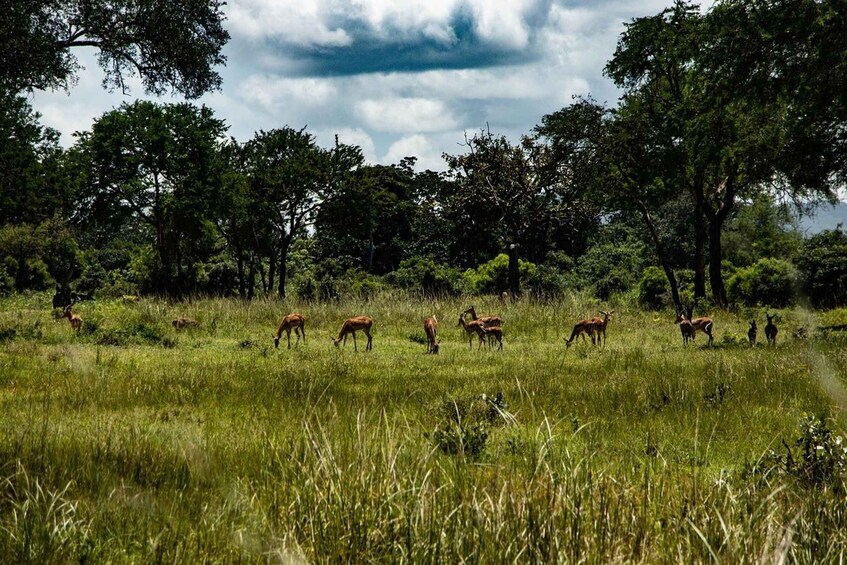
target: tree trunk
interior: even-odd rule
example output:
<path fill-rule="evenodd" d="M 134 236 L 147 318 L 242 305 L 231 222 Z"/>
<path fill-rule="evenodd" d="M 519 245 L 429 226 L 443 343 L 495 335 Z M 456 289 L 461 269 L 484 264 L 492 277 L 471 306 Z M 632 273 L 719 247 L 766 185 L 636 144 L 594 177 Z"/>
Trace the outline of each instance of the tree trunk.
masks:
<path fill-rule="evenodd" d="M 280 246 L 279 266 L 279 281 L 278 294 L 280 299 L 286 298 L 287 259 L 287 257 L 290 246 L 290 239 L 286 239 Z"/>
<path fill-rule="evenodd" d="M 638 204 L 641 210 L 643 218 L 647 226 L 654 244 L 655 250 L 670 286 L 672 299 L 674 303 L 676 311 L 679 312 L 682 307 L 677 280 L 674 272 L 669 262 L 657 230 L 648 209 L 644 203 L 639 200 Z"/>
<path fill-rule="evenodd" d="M 372 273 L 374 252 L 373 233 L 371 232 L 369 236 L 367 252 L 366 253 L 366 264 L 368 273 Z"/>
<path fill-rule="evenodd" d="M 237 274 L 238 278 L 239 294 L 240 299 L 244 299 L 246 294 L 246 286 L 244 264 L 244 260 L 243 253 L 241 249 L 236 249 Z"/>
<path fill-rule="evenodd" d="M 509 246 L 508 255 L 509 260 L 508 265 L 508 280 L 509 290 L 512 296 L 518 296 L 520 292 L 519 258 L 517 245 L 513 244 Z"/>
<path fill-rule="evenodd" d="M 710 222 L 709 231 L 710 235 L 709 250 L 709 271 L 713 297 L 715 304 L 721 307 L 726 307 L 728 303 L 726 292 L 722 276 L 722 258 L 721 235 L 722 221 L 716 218 Z"/>
<path fill-rule="evenodd" d="M 249 300 L 253 299 L 255 295 L 255 286 L 256 264 L 256 258 L 255 254 L 251 254 L 249 261 L 248 277 L 247 282 L 247 296 Z"/>
<path fill-rule="evenodd" d="M 695 235 L 695 265 L 694 288 L 694 295 L 695 301 L 706 297 L 706 257 L 705 246 L 707 235 L 707 231 L 705 217 L 701 201 L 695 199 L 694 227 Z"/>
<path fill-rule="evenodd" d="M 266 288 L 264 289 L 267 295 L 270 295 L 273 291 L 275 285 L 276 277 L 276 266 L 277 266 L 275 253 L 271 253 L 269 257 L 268 274 L 268 283 Z"/>

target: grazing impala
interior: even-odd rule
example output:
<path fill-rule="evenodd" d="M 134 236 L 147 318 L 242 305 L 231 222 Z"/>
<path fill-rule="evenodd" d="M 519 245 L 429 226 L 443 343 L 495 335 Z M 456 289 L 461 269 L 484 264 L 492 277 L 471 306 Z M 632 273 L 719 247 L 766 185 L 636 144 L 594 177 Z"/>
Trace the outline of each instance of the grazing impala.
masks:
<path fill-rule="evenodd" d="M 680 325 L 681 331 L 683 335 L 684 344 L 687 344 L 688 339 L 694 340 L 697 331 L 701 331 L 709 337 L 708 345 L 713 345 L 713 319 L 706 317 L 702 317 L 691 319 L 692 313 L 690 307 L 687 312 L 683 311 L 678 312 L 675 323 Z"/>
<path fill-rule="evenodd" d="M 484 344 L 485 340 L 484 324 L 482 320 L 473 320 L 467 323 L 464 319 L 464 315 L 459 317 L 458 325 L 462 327 L 466 331 L 469 341 L 469 347 L 472 349 L 473 334 L 477 335 L 479 340 L 479 345 L 478 350 Z"/>
<path fill-rule="evenodd" d="M 424 328 L 428 342 L 428 353 L 434 354 L 438 354 L 439 350 L 439 342 L 436 338 L 437 324 L 437 319 L 434 314 L 430 317 L 425 318 L 424 323 Z"/>
<path fill-rule="evenodd" d="M 481 321 L 485 327 L 496 326 L 502 326 L 502 319 L 498 316 L 487 316 L 477 317 L 474 306 L 472 304 L 469 308 L 462 313 L 462 317 L 466 314 L 470 314 L 472 321 Z"/>
<path fill-rule="evenodd" d="M 584 343 L 586 341 L 585 334 L 588 334 L 591 338 L 592 344 L 595 344 L 595 338 L 594 334 L 595 328 L 594 322 L 590 318 L 576 323 L 569 338 L 563 338 L 566 343 L 566 347 L 569 348 L 575 339 L 581 335 Z"/>
<path fill-rule="evenodd" d="M 342 341 L 346 344 L 347 335 L 352 333 L 354 344 L 354 350 L 357 351 L 357 347 L 356 332 L 360 330 L 364 332 L 368 340 L 366 347 L 368 351 L 372 350 L 372 340 L 371 329 L 373 325 L 373 319 L 367 316 L 359 316 L 346 319 L 341 328 L 337 338 L 332 341 L 337 348 Z"/>
<path fill-rule="evenodd" d="M 502 328 L 498 326 L 491 326 L 489 327 L 483 327 L 482 330 L 488 338 L 488 342 L 489 350 L 492 346 L 492 339 L 497 341 L 499 344 L 498 350 L 503 350 L 502 333 Z"/>
<path fill-rule="evenodd" d="M 609 312 L 600 311 L 600 314 L 604 316 L 602 318 L 594 316 L 590 321 L 594 324 L 594 331 L 596 334 L 596 344 L 600 346 L 600 339 L 602 335 L 603 346 L 605 346 L 606 340 L 606 328 L 614 310 L 607 311 Z"/>
<path fill-rule="evenodd" d="M 778 328 L 773 322 L 776 316 L 777 315 L 772 316 L 766 313 L 767 323 L 765 329 L 765 333 L 767 341 L 769 345 L 775 345 L 778 332 Z"/>
<path fill-rule="evenodd" d="M 63 317 L 68 319 L 71 327 L 74 332 L 79 333 L 80 329 L 81 329 L 83 320 L 78 314 L 73 314 L 72 311 L 73 302 L 64 308 L 62 316 Z"/>
<path fill-rule="evenodd" d="M 295 346 L 298 344 L 302 333 L 302 336 L 305 345 L 306 340 L 305 331 L 305 318 L 298 313 L 293 313 L 284 317 L 279 325 L 277 333 L 274 337 L 274 344 L 275 348 L 278 348 L 282 333 L 285 331 L 287 336 L 288 349 L 291 349 L 290 335 L 293 328 L 296 336 Z"/>

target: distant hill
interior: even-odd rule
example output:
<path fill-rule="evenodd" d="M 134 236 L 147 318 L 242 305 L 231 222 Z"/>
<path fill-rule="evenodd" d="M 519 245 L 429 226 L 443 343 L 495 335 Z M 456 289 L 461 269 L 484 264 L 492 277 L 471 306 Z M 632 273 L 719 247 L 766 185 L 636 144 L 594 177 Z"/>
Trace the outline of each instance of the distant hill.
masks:
<path fill-rule="evenodd" d="M 809 234 L 814 234 L 824 230 L 835 229 L 839 223 L 844 225 L 847 229 L 847 202 L 840 202 L 833 206 L 826 204 L 817 208 L 812 216 L 803 216 L 799 221 L 801 230 Z"/>

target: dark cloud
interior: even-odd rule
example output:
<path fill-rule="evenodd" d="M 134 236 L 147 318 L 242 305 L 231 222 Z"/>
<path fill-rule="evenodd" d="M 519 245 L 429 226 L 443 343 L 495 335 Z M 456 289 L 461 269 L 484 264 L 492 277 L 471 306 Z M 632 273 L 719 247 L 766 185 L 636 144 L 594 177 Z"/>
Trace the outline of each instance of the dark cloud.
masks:
<path fill-rule="evenodd" d="M 545 25 L 552 5 L 551 0 L 540 1 L 521 14 L 522 23 L 528 34 L 528 44 L 516 45 L 480 33 L 480 26 L 472 9 L 466 4 L 458 4 L 446 25 L 451 38 L 435 37 L 424 29 L 399 29 L 396 24 L 386 23 L 379 29 L 375 29 L 367 22 L 360 19 L 339 19 L 328 22 L 328 28 L 344 30 L 351 40 L 348 46 L 314 46 L 291 43 L 281 40 L 269 40 L 270 46 L 280 57 L 286 60 L 287 73 L 291 76 L 343 76 L 379 72 L 414 72 L 438 69 L 450 70 L 487 68 L 532 63 L 544 57 L 543 50 L 537 41 L 538 33 Z"/>

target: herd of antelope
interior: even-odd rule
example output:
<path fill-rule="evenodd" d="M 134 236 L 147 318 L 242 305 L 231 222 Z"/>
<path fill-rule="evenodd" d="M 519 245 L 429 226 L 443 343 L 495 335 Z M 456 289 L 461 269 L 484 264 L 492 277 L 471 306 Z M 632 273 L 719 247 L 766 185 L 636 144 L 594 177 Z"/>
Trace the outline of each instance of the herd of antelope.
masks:
<path fill-rule="evenodd" d="M 469 345 L 472 350 L 474 337 L 478 338 L 478 350 L 485 345 L 490 349 L 496 344 L 498 350 L 503 350 L 503 321 L 498 315 L 478 316 L 473 305 L 459 314 L 458 325 L 465 330 Z M 588 334 L 593 345 L 606 346 L 606 329 L 614 311 L 599 311 L 602 317 L 598 316 L 576 322 L 569 337 L 563 338 L 568 349 L 580 335 L 584 343 Z M 678 311 L 674 324 L 679 325 L 684 345 L 694 340 L 697 332 L 702 332 L 708 336 L 708 345 L 713 345 L 714 321 L 708 317 L 693 318 L 691 307 Z M 352 335 L 354 350 L 358 352 L 356 332 L 362 331 L 367 338 L 366 350 L 373 350 L 373 337 L 371 333 L 374 321 L 370 316 L 356 316 L 345 320 L 336 338 L 331 339 L 335 346 L 346 345 L 348 335 Z M 295 347 L 301 339 L 306 343 L 305 317 L 298 313 L 292 313 L 283 318 L 273 338 L 274 346 L 278 348 L 283 332 L 286 333 L 288 349 L 291 349 L 291 333 L 293 329 L 296 337 Z M 424 319 L 424 330 L 427 341 L 427 353 L 438 354 L 440 341 L 437 337 L 438 320 L 434 314 Z M 62 318 L 67 318 L 73 331 L 79 333 L 83 323 L 81 316 L 72 312 L 73 302 L 63 309 Z M 778 329 L 774 322 L 776 315 L 766 314 L 765 334 L 768 345 L 775 345 Z M 200 325 L 196 320 L 181 316 L 172 321 L 173 328 L 179 330 Z M 756 320 L 751 320 L 747 336 L 751 346 L 756 344 L 758 330 Z"/>

